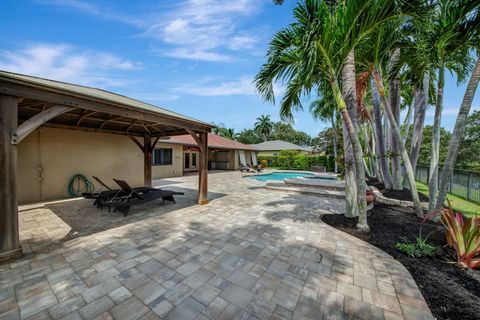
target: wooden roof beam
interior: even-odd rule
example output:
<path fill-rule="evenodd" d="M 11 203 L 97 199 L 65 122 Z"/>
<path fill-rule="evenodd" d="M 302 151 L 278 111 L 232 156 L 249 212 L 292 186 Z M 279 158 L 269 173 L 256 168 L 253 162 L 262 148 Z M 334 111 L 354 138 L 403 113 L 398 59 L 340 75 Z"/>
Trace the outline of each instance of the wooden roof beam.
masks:
<path fill-rule="evenodd" d="M 48 121 L 62 114 L 72 110 L 74 108 L 63 106 L 54 106 L 33 116 L 18 126 L 12 134 L 12 144 L 17 144 L 21 142 L 26 136 L 39 127 L 44 124 Z"/>

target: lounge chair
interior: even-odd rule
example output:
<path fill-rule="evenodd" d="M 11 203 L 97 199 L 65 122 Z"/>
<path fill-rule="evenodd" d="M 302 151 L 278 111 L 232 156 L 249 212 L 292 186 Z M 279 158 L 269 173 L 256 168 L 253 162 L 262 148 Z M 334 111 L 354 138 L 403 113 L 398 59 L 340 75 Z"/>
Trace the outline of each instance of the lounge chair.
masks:
<path fill-rule="evenodd" d="M 242 165 L 240 169 L 241 172 L 245 172 L 258 173 L 258 171 L 253 168 L 250 167 L 246 165 Z"/>
<path fill-rule="evenodd" d="M 133 205 L 144 203 L 158 199 L 162 197 L 162 202 L 166 200 L 171 201 L 175 203 L 174 195 L 184 195 L 184 192 L 177 192 L 168 190 L 164 190 L 152 188 L 141 193 L 132 188 L 127 182 L 123 180 L 113 179 L 121 188 L 122 191 L 128 195 L 124 196 L 115 196 L 109 201 L 109 205 L 113 206 L 115 211 L 119 211 L 124 213 L 124 217 L 127 216 L 130 208 Z"/>
<path fill-rule="evenodd" d="M 119 189 L 112 189 L 99 178 L 95 176 L 92 176 L 105 190 L 99 192 L 89 193 L 83 193 L 82 196 L 87 199 L 95 199 L 93 205 L 97 207 L 97 209 L 102 209 L 106 205 L 107 205 L 112 198 L 117 197 L 125 196 L 127 195 L 123 190 Z M 136 191 L 140 193 L 153 189 L 155 189 L 151 187 L 139 187 L 135 188 L 132 188 Z M 154 190 L 159 190 L 158 188 Z"/>

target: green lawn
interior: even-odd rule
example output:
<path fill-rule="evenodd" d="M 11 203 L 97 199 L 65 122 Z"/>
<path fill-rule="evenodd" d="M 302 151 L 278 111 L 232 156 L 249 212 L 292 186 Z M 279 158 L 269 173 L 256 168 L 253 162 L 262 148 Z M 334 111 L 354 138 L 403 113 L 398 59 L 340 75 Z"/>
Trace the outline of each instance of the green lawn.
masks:
<path fill-rule="evenodd" d="M 447 199 L 450 200 L 452 206 L 455 210 L 460 212 L 467 216 L 480 215 L 480 205 L 466 200 L 451 194 L 447 194 Z M 428 186 L 418 182 L 416 184 L 419 192 L 428 196 Z"/>

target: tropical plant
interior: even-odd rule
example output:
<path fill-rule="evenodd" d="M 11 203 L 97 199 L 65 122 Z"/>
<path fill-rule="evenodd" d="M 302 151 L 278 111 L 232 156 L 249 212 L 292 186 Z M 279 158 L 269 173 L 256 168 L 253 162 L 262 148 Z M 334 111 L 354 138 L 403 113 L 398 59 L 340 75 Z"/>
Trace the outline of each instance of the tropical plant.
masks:
<path fill-rule="evenodd" d="M 264 116 L 266 115 L 261 115 L 261 116 L 257 118 L 255 123 L 254 126 L 254 130 L 262 137 L 263 141 L 267 141 L 272 131 L 273 124 L 270 118 L 270 115 Z"/>
<path fill-rule="evenodd" d="M 235 140 L 236 136 L 235 131 L 233 128 L 220 128 L 219 133 L 219 135 L 228 139 Z"/>
<path fill-rule="evenodd" d="M 396 243 L 395 248 L 405 253 L 411 257 L 416 258 L 427 256 L 432 256 L 438 248 L 432 245 L 427 243 L 428 237 L 424 238 L 423 239 L 420 233 L 415 242 L 411 242 L 406 238 L 402 238 L 400 242 Z"/>
<path fill-rule="evenodd" d="M 478 217 L 464 218 L 461 213 L 455 212 L 448 202 L 449 208 L 442 211 L 441 219 L 446 229 L 446 237 L 448 246 L 454 249 L 457 254 L 457 262 L 460 266 L 472 269 L 480 268 L 480 218 Z"/>

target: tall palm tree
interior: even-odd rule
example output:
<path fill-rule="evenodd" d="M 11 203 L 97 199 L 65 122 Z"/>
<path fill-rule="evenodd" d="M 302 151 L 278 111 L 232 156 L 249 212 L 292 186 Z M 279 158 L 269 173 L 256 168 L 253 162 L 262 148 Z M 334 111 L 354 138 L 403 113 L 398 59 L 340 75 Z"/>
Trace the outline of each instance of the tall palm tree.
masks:
<path fill-rule="evenodd" d="M 437 200 L 434 208 L 434 212 L 438 213 L 443 206 L 446 197 L 447 187 L 452 175 L 454 166 L 460 145 L 460 141 L 462 137 L 466 119 L 471 108 L 472 102 L 480 80 L 480 58 L 477 58 L 476 62 L 470 77 L 459 111 L 451 138 L 441 177 Z M 457 33 L 464 36 L 464 44 L 467 44 L 471 49 L 475 49 L 478 55 L 480 48 L 480 3 L 476 1 L 463 0 L 458 2 L 456 10 L 460 10 L 465 15 L 458 26 Z"/>
<path fill-rule="evenodd" d="M 270 115 L 261 115 L 260 117 L 256 118 L 256 121 L 254 125 L 254 130 L 262 137 L 263 141 L 267 141 L 269 137 L 271 134 L 273 127 L 273 123 L 271 120 Z"/>
<path fill-rule="evenodd" d="M 257 89 L 265 99 L 274 102 L 273 84 L 276 80 L 286 82 L 286 91 L 281 103 L 281 114 L 288 116 L 291 112 L 302 108 L 301 97 L 310 94 L 311 90 L 318 90 L 321 82 L 328 83 L 349 137 L 354 157 L 354 165 L 356 172 L 357 204 L 359 219 L 357 227 L 361 230 L 369 231 L 366 214 L 366 193 L 365 170 L 363 164 L 363 153 L 347 104 L 351 102 L 348 96 L 344 97 L 344 93 L 356 92 L 348 87 L 352 82 L 341 83 L 340 80 L 351 78 L 355 66 L 353 52 L 358 43 L 367 36 L 381 24 L 393 18 L 395 14 L 395 2 L 388 0 L 379 0 L 373 1 L 353 0 L 346 2 L 338 2 L 334 8 L 322 1 L 316 0 L 305 0 L 294 9 L 294 22 L 285 29 L 275 34 L 267 53 L 268 61 L 262 67 L 256 78 Z M 341 84 L 346 88 L 341 88 Z"/>
<path fill-rule="evenodd" d="M 335 160 L 334 165 L 334 172 L 337 173 L 338 171 L 338 167 L 337 160 L 338 156 L 337 145 L 337 128 L 336 121 L 337 123 L 336 103 L 331 95 L 326 95 L 313 101 L 310 106 L 310 111 L 315 119 L 326 122 L 329 121 L 331 122 L 332 133 L 333 139 L 333 151 Z"/>
<path fill-rule="evenodd" d="M 448 70 L 453 73 L 455 73 L 460 81 L 464 79 L 467 73 L 471 71 L 472 61 L 469 51 L 471 46 L 468 40 L 469 34 L 460 33 L 459 30 L 465 21 L 466 16 L 471 13 L 469 7 L 464 5 L 462 1 L 438 0 L 434 14 L 430 16 L 430 22 L 423 27 L 428 31 L 423 33 L 430 48 L 430 54 L 429 59 L 438 73 L 436 100 L 435 111 L 432 134 L 432 148 L 430 166 L 429 189 L 429 212 L 434 209 L 436 201 L 438 186 L 439 160 L 440 140 L 441 117 L 443 109 L 443 96 L 445 81 L 445 71 Z"/>

